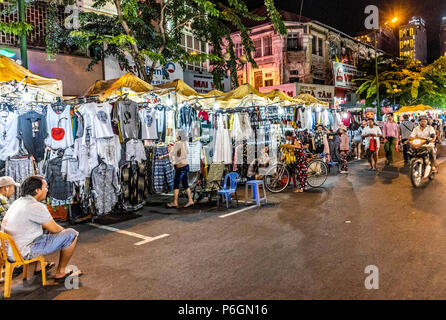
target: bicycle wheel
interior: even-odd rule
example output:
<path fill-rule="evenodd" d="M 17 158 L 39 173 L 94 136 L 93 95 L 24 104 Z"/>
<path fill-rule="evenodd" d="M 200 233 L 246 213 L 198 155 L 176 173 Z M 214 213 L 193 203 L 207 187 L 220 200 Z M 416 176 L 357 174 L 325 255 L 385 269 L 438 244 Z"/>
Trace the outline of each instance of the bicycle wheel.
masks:
<path fill-rule="evenodd" d="M 308 185 L 314 188 L 320 187 L 326 180 L 328 175 L 328 168 L 325 162 L 324 162 L 320 160 L 313 160 L 309 162 L 307 169 L 307 181 Z"/>
<path fill-rule="evenodd" d="M 279 163 L 268 170 L 264 177 L 264 185 L 270 192 L 277 193 L 282 191 L 289 185 L 290 181 L 290 174 L 285 164 Z"/>

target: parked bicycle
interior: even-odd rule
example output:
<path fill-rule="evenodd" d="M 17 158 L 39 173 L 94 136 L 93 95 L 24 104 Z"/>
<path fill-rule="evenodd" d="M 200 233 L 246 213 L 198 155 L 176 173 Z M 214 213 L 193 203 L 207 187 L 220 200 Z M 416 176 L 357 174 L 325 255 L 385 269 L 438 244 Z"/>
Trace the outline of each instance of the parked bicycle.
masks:
<path fill-rule="evenodd" d="M 275 165 L 272 165 L 270 169 L 266 173 L 264 177 L 264 184 L 269 191 L 275 193 L 281 192 L 289 186 L 292 177 L 296 182 L 296 162 L 285 158 L 286 162 L 280 161 Z M 328 167 L 325 161 L 326 154 L 323 153 L 318 155 L 307 154 L 307 182 L 308 186 L 315 188 L 319 187 L 325 183 L 328 175 Z"/>

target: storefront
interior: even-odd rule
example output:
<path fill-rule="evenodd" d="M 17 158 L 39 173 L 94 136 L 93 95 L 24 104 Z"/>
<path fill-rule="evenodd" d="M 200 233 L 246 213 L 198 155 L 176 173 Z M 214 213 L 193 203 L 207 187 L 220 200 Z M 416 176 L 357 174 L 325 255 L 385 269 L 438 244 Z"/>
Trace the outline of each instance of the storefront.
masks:
<path fill-rule="evenodd" d="M 203 72 L 196 72 L 188 70 L 184 72 L 184 82 L 186 83 L 194 89 L 199 93 L 207 93 L 215 89 L 215 85 L 213 80 L 213 76 L 211 73 Z M 224 77 L 222 84 L 225 92 L 231 90 L 231 82 L 229 77 Z"/>

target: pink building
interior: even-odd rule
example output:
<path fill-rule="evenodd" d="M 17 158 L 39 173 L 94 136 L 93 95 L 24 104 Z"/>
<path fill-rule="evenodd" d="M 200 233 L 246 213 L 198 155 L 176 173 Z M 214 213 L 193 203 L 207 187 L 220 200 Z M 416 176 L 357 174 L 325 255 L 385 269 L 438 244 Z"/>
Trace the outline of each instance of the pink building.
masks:
<path fill-rule="evenodd" d="M 290 83 L 302 83 L 318 85 L 335 85 L 333 73 L 333 62 L 341 62 L 355 69 L 359 58 L 368 59 L 374 58 L 375 51 L 372 46 L 365 44 L 342 32 L 317 21 L 287 11 L 279 10 L 288 32 L 284 37 L 275 32 L 270 21 L 246 23 L 252 28 L 251 37 L 256 47 L 254 58 L 259 68 L 254 68 L 249 63 L 238 73 L 239 83 L 249 83 L 257 88 L 272 86 Z M 234 32 L 231 37 L 235 45 L 236 56 L 241 57 L 243 53 L 240 32 Z M 345 97 L 346 93 L 354 91 L 343 88 L 335 88 L 335 96 Z M 253 10 L 254 14 L 266 16 L 266 9 L 264 6 Z"/>

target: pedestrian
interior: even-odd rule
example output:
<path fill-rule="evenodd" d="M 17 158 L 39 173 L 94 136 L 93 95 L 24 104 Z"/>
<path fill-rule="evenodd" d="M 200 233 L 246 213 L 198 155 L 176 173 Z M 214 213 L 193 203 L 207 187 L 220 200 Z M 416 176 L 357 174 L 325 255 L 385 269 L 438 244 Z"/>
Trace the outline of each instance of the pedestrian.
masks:
<path fill-rule="evenodd" d="M 395 155 L 396 145 L 399 135 L 398 124 L 394 121 L 392 112 L 387 115 L 387 120 L 383 127 L 382 133 L 384 140 L 384 148 L 386 156 L 386 165 L 393 164 Z"/>
<path fill-rule="evenodd" d="M 409 146 L 407 142 L 412 132 L 415 127 L 415 125 L 411 120 L 410 122 L 408 113 L 403 115 L 403 120 L 399 126 L 400 140 L 403 147 L 403 153 L 404 163 L 406 166 L 409 162 L 409 158 L 408 151 Z"/>
<path fill-rule="evenodd" d="M 312 142 L 314 153 L 319 154 L 324 153 L 326 140 L 326 134 L 327 132 L 323 125 L 319 125 L 318 127 L 317 125 L 317 129 L 313 136 L 312 141 Z"/>
<path fill-rule="evenodd" d="M 355 125 L 353 129 L 353 147 L 354 155 L 355 159 L 359 160 L 361 155 L 362 137 L 363 126 L 357 123 L 355 123 Z M 366 124 L 367 123 L 365 123 L 364 128 Z"/>
<path fill-rule="evenodd" d="M 190 187 L 188 182 L 189 166 L 188 157 L 189 151 L 187 143 L 188 136 L 185 130 L 179 129 L 181 130 L 177 130 L 177 140 L 173 147 L 172 147 L 167 155 L 162 156 L 158 157 L 161 159 L 164 158 L 169 157 L 171 162 L 175 169 L 174 186 L 174 198 L 172 203 L 167 204 L 167 207 L 171 208 L 172 207 L 178 208 L 179 188 L 181 182 L 183 186 L 187 193 L 188 199 L 188 203 L 184 207 L 186 208 L 195 204 L 193 200 Z"/>
<path fill-rule="evenodd" d="M 15 187 L 19 187 L 21 185 L 17 183 L 16 183 L 12 177 L 6 176 L 2 176 L 4 177 L 0 177 L 0 224 L 3 219 L 10 206 L 10 198 L 15 192 Z"/>
<path fill-rule="evenodd" d="M 340 171 L 341 174 L 347 174 L 348 172 L 348 166 L 347 155 L 349 151 L 349 137 L 347 133 L 347 128 L 343 125 L 339 128 L 340 134 L 340 162 L 341 166 Z"/>
<path fill-rule="evenodd" d="M 368 119 L 368 125 L 363 131 L 362 135 L 364 139 L 365 143 L 365 148 L 370 166 L 369 170 L 377 170 L 377 165 L 378 155 L 380 144 L 380 138 L 382 135 L 381 129 L 377 126 L 375 126 L 374 119 Z"/>
<path fill-rule="evenodd" d="M 304 151 L 304 147 L 302 143 L 293 133 L 293 132 L 289 130 L 285 132 L 285 139 L 290 142 L 290 147 L 295 148 L 296 161 L 294 165 L 296 171 L 295 176 L 299 181 L 299 185 L 295 192 L 304 192 L 307 181 L 307 168 L 306 157 Z"/>
<path fill-rule="evenodd" d="M 60 251 L 59 263 L 57 269 L 55 277 L 55 282 L 63 282 L 69 276 L 79 276 L 83 274 L 80 270 L 67 272 L 66 268 L 74 252 L 76 245 L 79 233 L 71 228 L 65 229 L 56 223 L 53 219 L 46 206 L 42 201 L 46 199 L 48 190 L 47 183 L 43 177 L 39 176 L 30 176 L 25 179 L 20 187 L 20 193 L 21 197 L 12 203 L 2 222 L 1 230 L 11 236 L 14 240 L 22 256 L 27 260 Z M 14 260 L 12 251 L 8 249 L 8 258 Z M 39 263 L 36 267 L 36 272 L 41 271 Z M 50 232 L 43 234 L 43 229 Z"/>

